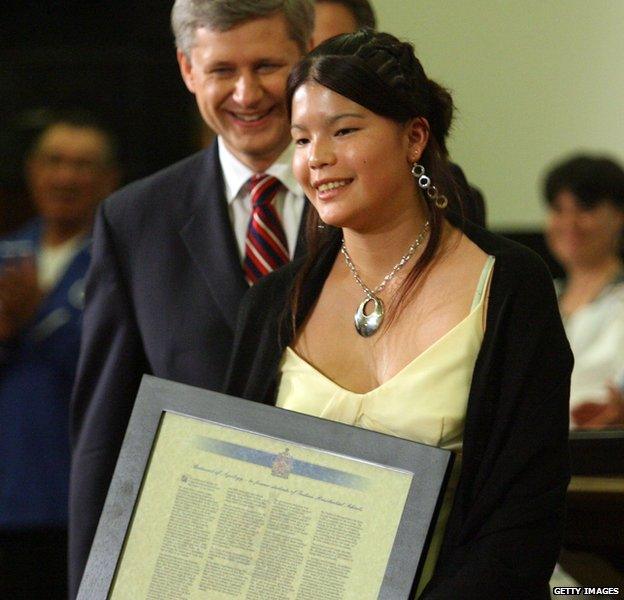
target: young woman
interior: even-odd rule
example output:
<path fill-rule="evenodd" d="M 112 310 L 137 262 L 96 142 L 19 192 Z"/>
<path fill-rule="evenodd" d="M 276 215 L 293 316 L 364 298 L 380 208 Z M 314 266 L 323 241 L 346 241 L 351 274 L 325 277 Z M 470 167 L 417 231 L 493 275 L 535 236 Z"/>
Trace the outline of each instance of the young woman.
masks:
<path fill-rule="evenodd" d="M 231 394 L 457 451 L 456 467 L 417 592 L 424 598 L 548 598 L 547 582 L 559 550 L 563 500 L 568 479 L 567 460 L 568 399 L 571 356 L 562 327 L 552 283 L 544 264 L 528 250 L 483 231 L 447 210 L 448 200 L 456 197 L 445 142 L 453 113 L 450 94 L 427 78 L 410 45 L 387 34 L 363 30 L 326 41 L 296 67 L 289 78 L 295 173 L 310 200 L 307 259 L 276 272 L 251 289 L 241 313 L 227 391 Z"/>
<path fill-rule="evenodd" d="M 621 254 L 624 229 L 624 169 L 608 158 L 580 155 L 568 159 L 554 167 L 548 174 L 545 183 L 545 196 L 549 211 L 546 229 L 546 240 L 551 251 L 566 271 L 565 281 L 559 282 L 559 302 L 565 329 L 575 357 L 575 363 L 571 383 L 571 426 L 577 428 L 624 427 L 624 265 Z"/>

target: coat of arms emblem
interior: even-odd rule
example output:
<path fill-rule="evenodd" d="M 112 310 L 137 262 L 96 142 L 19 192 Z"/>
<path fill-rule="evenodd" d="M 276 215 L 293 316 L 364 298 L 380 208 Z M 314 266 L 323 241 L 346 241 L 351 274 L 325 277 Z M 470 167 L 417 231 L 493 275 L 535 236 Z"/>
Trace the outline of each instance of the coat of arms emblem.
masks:
<path fill-rule="evenodd" d="M 284 478 L 284 479 L 288 478 L 292 470 L 293 464 L 293 459 L 289 452 L 288 447 L 284 451 L 276 455 L 274 460 L 272 464 L 272 475 L 278 477 Z"/>

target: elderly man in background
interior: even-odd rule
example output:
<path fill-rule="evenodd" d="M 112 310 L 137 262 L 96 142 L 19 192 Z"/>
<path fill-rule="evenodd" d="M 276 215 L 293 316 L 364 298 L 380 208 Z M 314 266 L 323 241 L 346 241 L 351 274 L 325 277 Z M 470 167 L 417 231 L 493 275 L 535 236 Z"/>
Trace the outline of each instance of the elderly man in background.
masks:
<path fill-rule="evenodd" d="M 284 93 L 290 68 L 309 50 L 315 9 L 311 0 L 176 0 L 171 15 L 182 79 L 196 99 L 202 118 L 218 136 L 209 148 L 147 178 L 129 185 L 103 202 L 95 227 L 92 268 L 87 283 L 82 347 L 72 406 L 73 455 L 70 494 L 70 595 L 77 592 L 142 375 L 146 373 L 192 385 L 217 390 L 222 387 L 231 350 L 238 305 L 250 284 L 295 256 L 304 197 L 290 170 L 292 147 Z"/>
<path fill-rule="evenodd" d="M 114 143 L 108 132 L 88 115 L 79 112 L 54 117 L 36 141 L 27 159 L 26 176 L 39 217 L 22 229 L 0 243 L 0 598 L 66 598 L 66 564 L 67 496 L 70 456 L 67 424 L 72 385 L 79 351 L 80 325 L 83 300 L 83 280 L 90 260 L 89 243 L 94 213 L 99 202 L 113 191 L 118 181 Z"/>

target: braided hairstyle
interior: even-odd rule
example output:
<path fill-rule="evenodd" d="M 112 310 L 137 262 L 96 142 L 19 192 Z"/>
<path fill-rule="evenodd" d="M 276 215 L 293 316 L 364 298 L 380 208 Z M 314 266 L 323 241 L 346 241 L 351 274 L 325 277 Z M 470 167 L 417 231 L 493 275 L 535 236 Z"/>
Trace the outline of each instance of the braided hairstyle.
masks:
<path fill-rule="evenodd" d="M 328 39 L 317 47 L 293 68 L 289 77 L 287 87 L 287 107 L 291 118 L 292 99 L 297 89 L 308 82 L 315 82 L 353 101 L 378 115 L 403 124 L 416 117 L 425 119 L 429 127 L 429 140 L 419 160 L 439 192 L 447 197 L 451 206 L 461 209 L 460 191 L 450 170 L 446 140 L 453 118 L 453 101 L 448 91 L 428 78 L 410 43 L 401 41 L 390 34 L 363 28 L 355 32 Z M 397 293 L 390 322 L 415 289 L 416 280 L 423 275 L 432 262 L 440 243 L 443 221 L 443 211 L 424 195 L 430 212 L 430 236 L 423 252 L 410 271 L 402 285 L 402 293 Z M 326 243 L 336 237 L 331 227 L 323 227 L 317 212 L 310 206 L 306 224 L 306 237 L 308 258 L 296 277 L 291 298 L 292 323 L 295 328 L 303 281 Z"/>

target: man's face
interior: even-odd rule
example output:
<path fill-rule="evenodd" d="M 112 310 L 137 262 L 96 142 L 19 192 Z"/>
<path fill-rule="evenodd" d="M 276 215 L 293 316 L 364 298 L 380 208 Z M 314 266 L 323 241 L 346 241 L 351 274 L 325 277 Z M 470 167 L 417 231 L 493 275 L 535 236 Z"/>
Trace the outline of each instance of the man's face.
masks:
<path fill-rule="evenodd" d="M 358 28 L 355 17 L 347 7 L 338 2 L 315 2 L 315 23 L 312 42 L 313 46 L 317 46 L 324 41 L 339 34 L 355 32 Z"/>
<path fill-rule="evenodd" d="M 242 162 L 255 171 L 262 171 L 272 164 L 290 142 L 290 135 L 285 102 L 286 80 L 291 69 L 302 56 L 299 46 L 289 37 L 285 17 L 280 13 L 269 17 L 250 20 L 224 32 L 200 27 L 196 32 L 194 46 L 190 52 L 190 58 L 178 50 L 178 59 L 183 79 L 189 90 L 195 94 L 199 109 L 205 121 L 222 139 L 230 151 Z"/>
<path fill-rule="evenodd" d="M 27 174 L 33 200 L 44 221 L 75 226 L 89 226 L 97 204 L 114 190 L 118 182 L 117 171 L 107 164 L 107 141 L 103 134 L 95 129 L 74 126 L 69 124 L 57 124 L 48 129 L 43 135 L 27 164 Z"/>

